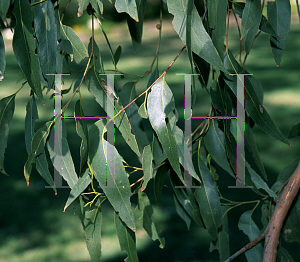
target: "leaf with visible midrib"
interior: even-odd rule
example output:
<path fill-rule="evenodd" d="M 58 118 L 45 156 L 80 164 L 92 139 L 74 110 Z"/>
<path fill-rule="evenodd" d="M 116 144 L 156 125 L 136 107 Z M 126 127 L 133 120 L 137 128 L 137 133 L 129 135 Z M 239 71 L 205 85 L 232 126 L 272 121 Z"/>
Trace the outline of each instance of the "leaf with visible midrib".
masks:
<path fill-rule="evenodd" d="M 13 47 L 14 53 L 20 67 L 24 73 L 29 84 L 31 88 L 40 99 L 43 100 L 40 78 L 39 67 L 39 62 L 37 57 L 35 54 L 36 42 L 33 36 L 34 31 L 32 27 L 33 20 L 33 16 L 32 7 L 28 1 L 16 0 L 14 3 L 14 14 L 16 18 L 17 22 L 13 38 Z"/>

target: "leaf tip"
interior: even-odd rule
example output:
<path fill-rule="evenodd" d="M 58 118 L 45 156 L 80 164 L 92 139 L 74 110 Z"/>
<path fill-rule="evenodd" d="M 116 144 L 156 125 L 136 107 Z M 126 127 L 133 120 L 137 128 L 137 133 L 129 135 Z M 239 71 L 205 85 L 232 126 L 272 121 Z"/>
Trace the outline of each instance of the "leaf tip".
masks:
<path fill-rule="evenodd" d="M 135 19 L 136 22 L 140 22 L 139 21 L 138 17 L 137 19 Z"/>
<path fill-rule="evenodd" d="M 82 13 L 78 11 L 77 16 L 80 17 L 82 16 Z"/>

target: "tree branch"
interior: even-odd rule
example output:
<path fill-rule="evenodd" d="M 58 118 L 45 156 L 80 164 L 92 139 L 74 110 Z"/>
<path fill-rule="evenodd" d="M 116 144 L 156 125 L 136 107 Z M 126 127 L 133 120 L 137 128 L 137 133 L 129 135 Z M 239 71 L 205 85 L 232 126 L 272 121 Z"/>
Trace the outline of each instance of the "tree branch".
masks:
<path fill-rule="evenodd" d="M 277 254 L 277 248 L 279 241 L 280 232 L 284 221 L 293 201 L 297 195 L 300 187 L 300 162 L 293 174 L 290 178 L 285 188 L 282 193 L 273 213 L 272 217 L 264 233 L 245 246 L 226 260 L 223 262 L 227 262 L 231 261 L 241 254 L 247 251 L 256 245 L 264 239 L 266 239 L 265 244 L 263 262 L 275 262 Z"/>
<path fill-rule="evenodd" d="M 280 198 L 276 206 L 273 214 L 271 219 L 269 223 L 269 230 L 266 236 L 264 252 L 263 262 L 275 262 L 277 254 L 277 247 L 278 245 L 280 232 L 284 221 L 293 201 L 297 194 L 300 186 L 300 163 L 289 180 L 289 181 L 280 197 Z"/>

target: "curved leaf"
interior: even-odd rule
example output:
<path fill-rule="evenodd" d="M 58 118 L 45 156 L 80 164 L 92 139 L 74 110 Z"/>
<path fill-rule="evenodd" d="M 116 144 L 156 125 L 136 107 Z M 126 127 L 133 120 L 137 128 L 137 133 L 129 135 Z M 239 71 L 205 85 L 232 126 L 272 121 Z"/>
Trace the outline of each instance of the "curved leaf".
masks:
<path fill-rule="evenodd" d="M 139 191 L 138 194 L 138 200 L 139 208 L 141 211 L 141 222 L 143 226 L 143 227 L 147 233 L 152 239 L 154 241 L 158 239 L 160 243 L 160 248 L 163 248 L 165 244 L 165 239 L 160 237 L 157 231 L 157 228 L 155 224 L 152 219 L 153 209 L 148 197 L 146 193 Z"/>
<path fill-rule="evenodd" d="M 109 201 L 121 218 L 131 230 L 135 231 L 135 225 L 133 213 L 132 214 L 130 200 L 131 194 L 131 190 L 127 174 L 123 165 L 121 157 L 117 151 L 115 147 L 110 144 L 105 140 L 102 140 L 102 132 L 104 128 L 104 120 L 100 120 L 93 124 L 89 131 L 89 149 L 90 147 L 89 156 L 89 162 L 96 178 Z M 114 182 L 114 187 L 108 187 L 106 180 L 106 170 L 107 156 L 108 147 L 110 147 L 109 151 L 114 153 L 114 160 L 115 174 L 111 169 L 107 168 L 107 174 Z"/>
<path fill-rule="evenodd" d="M 33 36 L 34 32 L 32 25 L 33 21 L 33 11 L 32 7 L 28 1 L 16 0 L 14 3 L 14 7 L 13 11 L 16 18 L 17 22 L 14 33 L 13 40 L 13 47 L 14 53 L 19 65 L 23 72 L 31 88 L 38 97 L 43 100 L 40 78 L 40 71 L 38 58 L 35 54 L 36 45 L 36 41 Z"/>
<path fill-rule="evenodd" d="M 121 249 L 121 251 L 126 251 L 126 252 L 128 256 L 125 260 L 125 262 L 137 262 L 139 261 L 137 256 L 136 241 L 135 233 L 127 227 L 125 223 L 121 220 L 119 216 L 115 213 L 114 216 L 115 224 L 118 237 Z"/>
<path fill-rule="evenodd" d="M 251 210 L 249 210 L 242 214 L 242 216 L 240 217 L 238 225 L 239 229 L 243 231 L 248 237 L 251 243 L 251 241 L 252 241 L 259 236 L 260 236 L 260 230 L 252 219 L 251 216 Z M 260 242 L 257 245 L 246 252 L 247 261 L 255 262 L 261 262 L 261 260 L 263 256 L 263 248 Z"/>
<path fill-rule="evenodd" d="M 213 239 L 216 239 L 218 232 L 219 227 L 222 225 L 222 216 L 221 205 L 217 189 L 210 172 L 201 159 L 198 155 L 198 160 L 199 170 L 201 175 L 202 183 L 201 187 L 195 190 L 195 197 L 200 208 L 201 215 L 203 219 L 206 228 L 207 228 L 208 232 Z"/>
<path fill-rule="evenodd" d="M 171 165 L 180 178 L 181 172 L 179 162 L 179 158 L 177 146 L 175 137 L 171 133 L 166 124 L 165 118 L 174 110 L 175 106 L 174 97 L 164 78 L 160 78 L 152 88 L 147 100 L 147 110 L 149 118 L 151 125 L 155 131 L 166 155 L 169 160 Z"/>
<path fill-rule="evenodd" d="M 138 22 L 139 22 L 137 8 L 136 4 L 136 0 L 116 0 L 115 7 L 118 13 L 126 12 L 129 15 L 135 20 Z"/>
<path fill-rule="evenodd" d="M 4 168 L 4 158 L 5 150 L 7 146 L 7 142 L 9 131 L 9 125 L 14 113 L 15 105 L 15 94 L 12 95 L 4 98 L 0 100 L 0 151 L 0 170 L 3 174 L 7 174 Z"/>
<path fill-rule="evenodd" d="M 186 30 L 187 16 L 190 15 L 192 19 L 191 24 L 191 45 L 192 51 L 209 63 L 224 72 L 227 72 L 220 58 L 216 49 L 213 44 L 211 39 L 205 29 L 201 21 L 201 19 L 194 5 L 191 13 L 187 15 L 188 0 L 168 0 L 167 3 L 169 12 L 174 15 L 173 26 L 175 30 L 181 39 L 185 44 L 187 43 L 186 34 Z"/>

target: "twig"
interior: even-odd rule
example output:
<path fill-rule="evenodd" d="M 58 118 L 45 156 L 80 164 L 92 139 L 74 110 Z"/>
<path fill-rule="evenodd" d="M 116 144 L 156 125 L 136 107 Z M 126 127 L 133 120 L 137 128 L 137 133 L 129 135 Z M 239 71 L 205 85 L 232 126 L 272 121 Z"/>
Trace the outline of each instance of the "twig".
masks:
<path fill-rule="evenodd" d="M 265 237 L 268 231 L 268 226 L 267 228 L 264 232 L 263 234 L 256 238 L 251 242 L 238 251 L 226 260 L 223 262 L 227 262 L 231 261 L 237 257 L 241 254 L 247 251 L 262 241 Z"/>
<path fill-rule="evenodd" d="M 297 195 L 299 190 L 300 184 L 300 163 L 291 177 L 287 185 L 283 191 L 273 213 L 272 217 L 269 223 L 269 230 L 266 236 L 264 252 L 263 262 L 275 262 L 277 254 L 277 248 L 279 241 L 280 232 L 284 222 L 286 216 L 290 208 L 293 201 Z"/>

